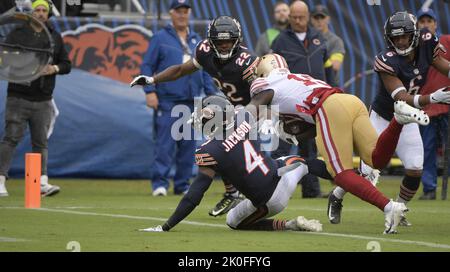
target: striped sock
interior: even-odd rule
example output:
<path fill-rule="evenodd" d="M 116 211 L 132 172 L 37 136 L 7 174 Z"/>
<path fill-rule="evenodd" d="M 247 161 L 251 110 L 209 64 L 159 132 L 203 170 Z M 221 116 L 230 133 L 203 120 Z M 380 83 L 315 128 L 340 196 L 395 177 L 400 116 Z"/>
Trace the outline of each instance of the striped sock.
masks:
<path fill-rule="evenodd" d="M 420 185 L 421 177 L 414 177 L 406 175 L 405 175 L 400 186 L 400 191 L 396 201 L 398 202 L 407 203 L 414 197 Z"/>
<path fill-rule="evenodd" d="M 273 225 L 272 223 L 273 230 L 278 231 L 285 230 L 286 228 L 286 220 L 277 219 L 273 219 Z"/>

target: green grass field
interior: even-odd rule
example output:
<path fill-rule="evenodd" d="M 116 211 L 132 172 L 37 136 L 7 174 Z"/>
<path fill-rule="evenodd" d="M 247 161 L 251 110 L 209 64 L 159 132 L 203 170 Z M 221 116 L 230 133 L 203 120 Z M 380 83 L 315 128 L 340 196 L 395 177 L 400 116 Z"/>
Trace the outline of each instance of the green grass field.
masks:
<path fill-rule="evenodd" d="M 168 233 L 139 233 L 137 229 L 162 224 L 171 214 L 181 198 L 172 194 L 167 197 L 152 197 L 150 193 L 149 181 L 115 181 L 51 179 L 51 183 L 61 186 L 62 190 L 60 194 L 42 199 L 42 208 L 36 210 L 24 209 L 24 180 L 9 180 L 7 184 L 10 197 L 0 198 L 0 251 L 68 251 L 68 242 L 75 241 L 79 243 L 82 251 L 185 251 L 189 252 L 244 251 L 262 252 L 267 251 L 359 251 L 364 252 L 373 251 L 371 245 L 379 246 L 380 251 L 450 251 L 450 201 L 420 201 L 416 199 L 409 204 L 410 211 L 407 215 L 413 227 L 401 227 L 397 235 L 382 235 L 384 219 L 382 212 L 376 208 L 348 194 L 344 202 L 343 218 L 340 225 L 331 225 L 326 218 L 326 199 L 300 199 L 300 186 L 291 200 L 287 209 L 276 217 L 290 219 L 302 214 L 306 217 L 319 219 L 323 224 L 323 233 L 234 231 L 225 226 L 225 217 L 210 218 L 208 211 L 221 197 L 223 186 L 220 182 L 214 182 L 201 204 L 190 216 Z M 380 188 L 388 197 L 394 198 L 399 188 L 400 178 L 381 177 Z M 322 181 L 322 190 L 327 191 L 331 189 L 330 183 Z"/>

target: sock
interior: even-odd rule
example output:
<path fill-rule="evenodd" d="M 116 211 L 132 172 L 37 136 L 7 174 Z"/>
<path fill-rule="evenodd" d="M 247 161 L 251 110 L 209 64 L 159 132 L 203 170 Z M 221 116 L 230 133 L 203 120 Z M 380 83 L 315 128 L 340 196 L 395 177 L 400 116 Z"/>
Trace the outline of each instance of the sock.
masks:
<path fill-rule="evenodd" d="M 287 229 L 286 224 L 287 224 L 286 220 L 276 219 L 263 219 L 245 226 L 240 226 L 239 229 L 244 230 L 248 230 L 267 231 L 279 231 Z"/>
<path fill-rule="evenodd" d="M 335 197 L 339 199 L 343 199 L 345 194 L 346 194 L 346 191 L 342 188 L 338 186 L 332 191 L 334 192 L 332 192 Z"/>
<path fill-rule="evenodd" d="M 306 159 L 305 162 L 307 164 L 308 168 L 308 173 L 324 179 L 331 180 L 333 180 L 332 176 L 329 173 L 326 167 L 326 165 L 324 161 L 317 159 Z"/>
<path fill-rule="evenodd" d="M 231 184 L 225 184 L 225 190 L 227 194 L 233 194 L 237 192 L 237 189 Z"/>
<path fill-rule="evenodd" d="M 346 191 L 349 192 L 363 200 L 377 207 L 381 210 L 384 211 L 385 206 L 391 201 L 386 197 L 366 179 L 358 175 L 351 169 L 342 172 L 335 176 L 335 180 L 336 184 L 341 187 Z"/>
<path fill-rule="evenodd" d="M 46 175 L 42 175 L 40 179 L 41 185 L 41 186 L 48 185 L 48 176 Z"/>
<path fill-rule="evenodd" d="M 397 202 L 405 203 L 406 204 L 407 203 L 413 198 L 417 191 L 420 185 L 421 177 L 414 177 L 406 175 L 405 175 L 400 186 L 400 192 L 397 198 Z"/>
<path fill-rule="evenodd" d="M 390 201 L 384 208 L 384 212 L 387 213 L 391 211 L 392 209 L 392 204 L 393 206 L 392 201 Z"/>
<path fill-rule="evenodd" d="M 373 167 L 377 169 L 381 169 L 385 167 L 390 161 L 395 151 L 402 129 L 403 125 L 399 124 L 393 117 L 388 127 L 379 135 L 377 143 L 375 148 L 372 153 L 372 159 Z"/>

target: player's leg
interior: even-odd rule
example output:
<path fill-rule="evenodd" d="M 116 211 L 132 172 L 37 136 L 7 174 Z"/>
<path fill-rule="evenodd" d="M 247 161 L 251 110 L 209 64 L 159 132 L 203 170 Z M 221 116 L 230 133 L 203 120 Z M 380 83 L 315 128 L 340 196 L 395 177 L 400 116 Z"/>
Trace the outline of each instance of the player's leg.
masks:
<path fill-rule="evenodd" d="M 10 168 L 11 163 L 17 144 L 21 141 L 25 133 L 27 126 L 27 116 L 25 115 L 27 110 L 23 104 L 23 100 L 17 98 L 11 97 L 7 99 L 5 111 L 5 127 L 3 140 L 0 143 L 0 196 L 8 196 L 5 183 L 8 176 L 8 172 Z"/>
<path fill-rule="evenodd" d="M 247 230 L 263 230 L 267 231 L 284 230 L 321 231 L 321 224 L 316 220 L 308 220 L 303 217 L 299 217 L 289 221 L 281 219 L 267 219 L 281 212 L 287 205 L 290 198 L 294 192 L 299 181 L 307 172 L 307 166 L 301 163 L 295 168 L 285 173 L 280 179 L 276 188 L 268 202 L 264 205 L 258 208 L 254 207 L 248 199 L 245 200 L 240 203 L 227 214 L 227 223 L 232 229 Z"/>
<path fill-rule="evenodd" d="M 154 196 L 165 196 L 169 187 L 169 175 L 173 162 L 173 155 L 177 144 L 171 134 L 171 128 L 174 120 L 171 116 L 171 104 L 165 103 L 160 103 L 158 109 L 155 113 L 154 119 L 155 123 L 155 153 L 154 162 L 152 166 L 152 188 Z"/>
<path fill-rule="evenodd" d="M 35 103 L 35 107 L 29 121 L 31 141 L 32 147 L 33 152 L 41 154 L 41 194 L 44 196 L 51 196 L 56 194 L 60 192 L 60 187 L 56 185 L 49 184 L 48 179 L 47 171 L 48 155 L 48 139 L 51 123 L 55 113 L 54 112 L 53 101 L 47 101 Z"/>
<path fill-rule="evenodd" d="M 396 152 L 405 167 L 405 175 L 400 186 L 400 191 L 396 201 L 404 203 L 406 205 L 415 195 L 420 185 L 424 159 L 424 152 L 421 135 L 417 124 L 408 124 L 403 127 L 397 147 Z M 404 217 L 399 225 L 406 226 L 410 226 L 411 224 Z"/>
<path fill-rule="evenodd" d="M 368 181 L 356 173 L 353 169 L 352 157 L 352 151 L 349 155 L 349 147 L 354 145 L 358 148 L 361 147 L 356 136 L 360 134 L 360 130 L 364 128 L 364 124 L 370 124 L 366 107 L 359 99 L 351 95 L 333 95 L 331 101 L 329 97 L 320 110 L 316 118 L 319 122 L 318 133 L 318 144 L 324 153 L 328 155 L 326 162 L 331 165 L 331 173 L 335 175 L 335 180 L 336 184 L 352 194 L 384 211 L 385 217 L 385 233 L 396 233 L 396 229 L 403 214 L 407 210 L 405 204 L 394 202 L 389 200 Z M 376 142 L 376 134 L 374 130 L 368 130 L 368 139 L 366 143 L 373 145 L 375 141 L 377 147 L 380 143 L 380 139 Z M 379 163 L 383 162 L 384 157 L 380 155 L 374 159 Z M 386 140 L 386 136 L 395 136 L 388 133 L 382 139 L 381 143 Z M 349 137 L 346 131 L 350 131 L 352 135 Z M 364 157 L 368 156 L 366 154 L 360 154 Z M 391 156 L 395 149 L 394 145 Z M 360 152 L 366 152 L 363 150 L 359 150 Z M 346 138 L 341 137 L 345 134 Z"/>

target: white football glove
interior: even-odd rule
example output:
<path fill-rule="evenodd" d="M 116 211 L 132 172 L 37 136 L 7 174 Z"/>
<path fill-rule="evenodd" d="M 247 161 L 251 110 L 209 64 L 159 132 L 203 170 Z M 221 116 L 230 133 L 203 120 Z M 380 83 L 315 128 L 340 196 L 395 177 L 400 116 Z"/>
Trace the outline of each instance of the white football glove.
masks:
<path fill-rule="evenodd" d="M 285 124 L 281 121 L 278 121 L 276 125 L 275 126 L 276 129 L 275 134 L 278 135 L 279 138 L 291 144 L 298 146 L 299 143 L 295 135 L 290 134 L 285 132 L 283 128 L 283 124 Z"/>
<path fill-rule="evenodd" d="M 130 82 L 130 87 L 132 87 L 136 85 L 143 85 L 141 86 L 149 85 L 154 83 L 154 79 L 153 77 L 149 77 L 144 75 L 140 75 L 136 77 L 135 77 L 131 83 Z"/>
<path fill-rule="evenodd" d="M 157 225 L 159 226 L 142 229 L 139 229 L 139 231 L 144 232 L 164 232 L 164 230 L 163 230 L 161 225 Z"/>
<path fill-rule="evenodd" d="M 274 134 L 276 133 L 276 129 L 272 120 L 266 119 L 261 124 L 258 131 L 263 134 Z"/>
<path fill-rule="evenodd" d="M 445 87 L 438 90 L 431 94 L 430 95 L 430 103 L 441 103 L 450 104 L 450 91 L 446 90 L 450 87 Z"/>

